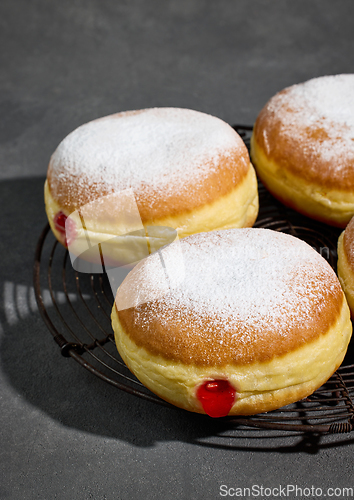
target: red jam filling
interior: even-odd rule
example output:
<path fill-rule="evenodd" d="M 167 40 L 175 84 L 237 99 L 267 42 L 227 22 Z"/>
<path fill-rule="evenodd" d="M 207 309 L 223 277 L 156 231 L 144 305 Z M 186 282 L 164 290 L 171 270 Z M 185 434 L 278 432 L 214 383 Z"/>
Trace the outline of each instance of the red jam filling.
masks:
<path fill-rule="evenodd" d="M 227 380 L 219 379 L 221 380 L 213 380 L 204 382 L 197 390 L 197 397 L 201 404 L 206 414 L 215 418 L 227 416 L 235 401 L 236 395 L 236 391 Z"/>
<path fill-rule="evenodd" d="M 65 239 L 65 246 L 69 246 L 72 243 L 76 236 L 76 230 L 75 223 L 70 218 L 66 225 L 67 217 L 64 213 L 60 211 L 55 215 L 54 220 L 54 224 L 56 229 Z"/>

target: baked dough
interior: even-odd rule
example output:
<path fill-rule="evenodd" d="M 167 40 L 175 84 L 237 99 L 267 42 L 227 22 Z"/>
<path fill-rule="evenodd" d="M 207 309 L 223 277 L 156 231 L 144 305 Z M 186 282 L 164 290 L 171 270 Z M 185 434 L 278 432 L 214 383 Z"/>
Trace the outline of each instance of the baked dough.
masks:
<path fill-rule="evenodd" d="M 286 205 L 310 217 L 338 227 L 345 227 L 354 214 L 354 74 L 345 74 L 317 78 L 286 88 L 270 99 L 257 118 L 251 140 L 251 158 L 260 179 L 272 194 Z"/>
<path fill-rule="evenodd" d="M 310 395 L 330 377 L 343 360 L 352 332 L 349 309 L 337 277 L 327 262 L 311 247 L 297 238 L 270 230 L 253 228 L 201 233 L 181 240 L 178 248 L 171 245 L 142 261 L 129 274 L 118 290 L 112 313 L 112 324 L 119 353 L 127 365 L 142 383 L 163 399 L 184 409 L 213 416 L 246 415 L 272 410 Z M 219 411 L 205 406 L 200 395 L 201 389 L 224 390 L 221 383 L 226 384 L 234 393 L 230 404 L 230 391 L 226 393 L 228 404 Z"/>
<path fill-rule="evenodd" d="M 337 268 L 338 276 L 347 299 L 351 312 L 352 317 L 354 320 L 354 217 L 340 236 L 338 242 L 338 263 Z"/>
<path fill-rule="evenodd" d="M 218 118 L 193 110 L 174 108 L 155 108 L 120 113 L 95 120 L 80 127 L 67 136 L 56 149 L 50 160 L 45 188 L 45 200 L 48 219 L 55 236 L 64 244 L 69 243 L 65 238 L 65 219 L 74 212 L 70 242 L 76 255 L 84 252 L 87 238 L 92 248 L 105 241 L 152 226 L 165 227 L 175 229 L 179 238 L 203 231 L 252 226 L 258 214 L 258 193 L 256 176 L 245 145 L 234 129 Z M 137 215 L 132 223 L 122 224 L 121 215 L 125 210 L 121 206 L 115 214 L 121 196 L 128 193 L 136 206 Z M 115 260 L 113 251 L 107 255 Z"/>

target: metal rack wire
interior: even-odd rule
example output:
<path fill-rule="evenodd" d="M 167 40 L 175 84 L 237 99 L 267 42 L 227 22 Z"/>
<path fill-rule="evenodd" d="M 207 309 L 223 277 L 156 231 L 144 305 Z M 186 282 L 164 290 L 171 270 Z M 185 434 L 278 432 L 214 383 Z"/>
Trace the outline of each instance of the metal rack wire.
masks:
<path fill-rule="evenodd" d="M 73 270 L 67 252 L 56 240 L 47 225 L 40 236 L 35 253 L 34 272 L 34 287 L 39 310 L 42 317 L 64 357 L 70 357 L 103 381 L 134 396 L 142 398 L 150 402 L 174 409 L 176 408 L 160 399 L 143 386 L 130 372 L 120 357 L 116 349 L 110 322 L 110 316 L 113 303 L 113 297 L 106 275 L 102 274 L 81 274 Z M 306 399 L 275 411 L 248 417 L 225 417 L 224 422 L 231 428 L 242 426 L 277 430 L 322 433 L 338 433 L 351 432 L 354 428 L 354 365 L 348 354 L 343 364 L 327 383 Z M 288 233 L 303 239 L 320 252 L 336 270 L 336 245 L 340 231 L 302 216 L 279 203 L 259 184 L 260 210 L 255 227 L 262 227 Z M 233 126 L 241 136 L 248 147 L 252 126 Z"/>

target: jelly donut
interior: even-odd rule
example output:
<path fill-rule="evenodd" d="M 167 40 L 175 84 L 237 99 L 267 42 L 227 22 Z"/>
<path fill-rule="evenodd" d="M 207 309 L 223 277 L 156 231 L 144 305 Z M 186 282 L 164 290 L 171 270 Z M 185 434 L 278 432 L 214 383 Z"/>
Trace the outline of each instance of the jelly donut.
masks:
<path fill-rule="evenodd" d="M 273 195 L 286 205 L 310 217 L 332 225 L 344 228 L 354 214 L 354 74 L 344 74 L 317 78 L 286 88 L 272 97 L 261 111 L 256 120 L 251 140 L 251 157 L 258 175 L 263 183 Z"/>
<path fill-rule="evenodd" d="M 255 172 L 243 141 L 230 125 L 219 119 L 204 113 L 186 109 L 172 108 L 154 108 L 119 113 L 95 120 L 81 126 L 68 135 L 59 145 L 50 160 L 45 188 L 46 210 L 51 227 L 58 240 L 64 244 L 69 243 L 65 238 L 65 220 L 73 211 L 79 211 L 78 218 L 82 217 L 80 211 L 92 204 L 92 210 L 86 210 L 83 226 L 92 245 L 116 236 L 155 226 L 171 228 L 176 230 L 180 238 L 203 231 L 252 226 L 258 214 L 258 192 Z M 136 205 L 141 226 L 122 224 L 119 216 L 114 216 L 121 194 L 130 191 Z M 69 241 L 74 241 L 78 233 L 74 219 L 68 228 Z"/>
<path fill-rule="evenodd" d="M 342 362 L 352 333 L 349 309 L 337 276 L 327 262 L 308 244 L 292 236 L 267 229 L 244 228 L 191 235 L 179 242 L 182 258 L 176 258 L 172 245 L 146 258 L 130 272 L 118 290 L 111 317 L 117 348 L 126 365 L 146 387 L 166 401 L 192 412 L 205 413 L 213 417 L 254 414 L 275 409 L 308 396 L 325 382 Z M 168 265 L 163 268 L 161 256 Z M 145 295 L 145 302 L 140 301 L 141 294 Z"/>
<path fill-rule="evenodd" d="M 346 228 L 339 237 L 338 244 L 338 263 L 337 268 L 338 276 L 347 299 L 351 312 L 352 317 L 354 320 L 354 217 L 353 217 Z"/>

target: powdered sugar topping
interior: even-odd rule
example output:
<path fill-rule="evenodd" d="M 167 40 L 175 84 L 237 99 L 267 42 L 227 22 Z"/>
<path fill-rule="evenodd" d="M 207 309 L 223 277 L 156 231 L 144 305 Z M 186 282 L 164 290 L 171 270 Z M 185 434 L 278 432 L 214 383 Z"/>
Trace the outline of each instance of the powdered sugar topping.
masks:
<path fill-rule="evenodd" d="M 354 159 L 354 74 L 341 74 L 316 78 L 301 84 L 295 85 L 276 95 L 269 102 L 267 107 L 279 121 L 281 125 L 281 133 L 288 137 L 302 140 L 310 130 L 321 130 L 320 136 L 306 145 L 309 152 L 321 157 L 326 161 L 338 160 L 343 153 L 350 159 Z"/>
<path fill-rule="evenodd" d="M 182 186 L 184 182 L 197 182 L 211 169 L 217 169 L 219 155 L 244 146 L 241 139 L 229 125 L 219 119 L 203 113 L 186 109 L 172 108 L 154 108 L 135 112 L 121 113 L 90 122 L 80 127 L 67 136 L 58 147 L 51 159 L 51 169 L 60 178 L 75 178 L 78 183 L 87 182 L 87 178 L 94 184 L 105 187 L 108 191 L 140 188 L 145 185 L 158 189 L 167 188 L 172 184 L 177 184 Z"/>
<path fill-rule="evenodd" d="M 164 280 L 156 280 L 157 275 L 156 268 L 159 264 L 159 255 L 151 255 L 139 270 L 139 286 L 150 288 L 155 297 L 160 286 L 162 295 L 155 306 L 155 314 L 168 326 L 170 310 L 179 309 L 181 316 L 192 315 L 196 324 L 206 316 L 212 321 L 215 333 L 240 325 L 245 329 L 244 340 L 247 340 L 247 326 L 260 332 L 265 328 L 273 328 L 285 335 L 288 327 L 293 328 L 310 319 L 315 308 L 319 313 L 326 304 L 323 300 L 325 296 L 338 293 L 338 284 L 333 271 L 324 259 L 313 249 L 301 240 L 285 234 L 269 230 L 251 228 L 253 229 L 236 229 L 195 235 L 180 241 L 184 261 L 185 275 L 183 282 L 167 293 L 161 288 L 165 286 Z M 141 318 L 142 321 L 149 321 L 149 317 Z"/>

